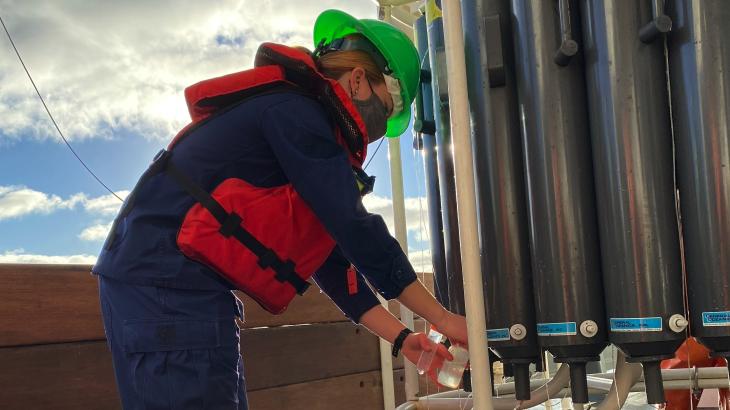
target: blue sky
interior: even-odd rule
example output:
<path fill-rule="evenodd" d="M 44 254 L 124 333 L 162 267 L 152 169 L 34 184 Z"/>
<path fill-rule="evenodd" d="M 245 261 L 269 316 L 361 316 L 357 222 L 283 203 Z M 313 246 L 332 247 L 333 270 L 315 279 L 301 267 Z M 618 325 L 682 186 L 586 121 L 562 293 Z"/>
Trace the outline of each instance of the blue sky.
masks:
<path fill-rule="evenodd" d="M 59 1 L 41 9 L 25 2 L 0 0 L 0 12 L 57 122 L 81 158 L 113 190 L 123 196 L 131 189 L 151 158 L 188 119 L 182 95 L 183 88 L 199 80 L 249 68 L 255 48 L 263 41 L 310 46 L 311 26 L 318 13 L 327 8 L 340 8 L 362 18 L 375 18 L 375 5 L 365 0 L 217 2 L 215 8 L 176 1 L 150 2 L 89 2 Z M 6 37 L 0 37 L 0 263 L 93 263 L 120 203 L 92 178 L 62 142 L 47 117 Z M 412 135 L 409 129 L 400 139 L 403 163 L 410 254 L 416 267 L 423 266 L 428 255 L 422 160 L 412 149 Z M 386 142 L 372 160 L 367 172 L 378 176 L 374 194 L 365 201 L 369 211 L 381 213 L 392 227 L 390 180 Z"/>

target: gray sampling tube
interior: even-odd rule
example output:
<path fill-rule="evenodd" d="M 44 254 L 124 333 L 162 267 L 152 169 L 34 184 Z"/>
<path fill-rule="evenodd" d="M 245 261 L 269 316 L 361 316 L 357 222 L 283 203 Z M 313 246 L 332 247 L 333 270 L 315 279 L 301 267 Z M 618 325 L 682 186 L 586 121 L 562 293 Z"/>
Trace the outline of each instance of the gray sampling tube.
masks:
<path fill-rule="evenodd" d="M 643 363 L 648 403 L 657 404 L 665 402 L 659 365 L 661 360 L 673 357 L 675 351 L 685 338 L 684 329 L 671 326 L 677 318 L 682 318 L 684 312 L 678 224 L 676 210 L 672 144 L 663 35 L 640 38 L 641 26 L 654 18 L 661 10 L 653 11 L 650 2 L 626 0 L 593 0 L 581 2 L 583 34 L 589 102 L 594 171 L 598 210 L 604 291 L 609 322 L 609 339 L 627 355 L 627 361 Z"/>
<path fill-rule="evenodd" d="M 464 293 L 460 249 L 454 166 L 451 144 L 448 99 L 448 91 L 445 52 L 443 21 L 438 5 L 434 3 L 434 8 L 426 7 L 426 15 L 429 58 L 430 56 L 433 97 L 433 106 L 436 134 L 436 145 L 439 183 L 442 215 L 446 272 L 448 279 L 449 309 L 453 312 L 464 315 L 465 311 Z"/>
<path fill-rule="evenodd" d="M 431 83 L 432 79 L 428 51 L 428 43 L 425 16 L 421 16 L 414 23 L 417 47 L 421 61 L 421 85 L 416 98 L 416 108 L 413 128 L 418 140 L 414 146 L 423 152 L 430 238 L 430 246 L 436 297 L 443 306 L 449 306 L 448 281 L 446 273 L 446 264 L 444 246 L 443 226 L 438 175 L 438 168 L 436 156 L 436 145 L 433 97 Z"/>
<path fill-rule="evenodd" d="M 730 356 L 730 268 L 730 165 L 730 26 L 730 3 L 726 0 L 679 1 L 672 0 L 667 11 L 674 24 L 669 39 L 669 68 L 671 85 L 681 208 L 682 214 L 689 308 L 691 316 L 692 334 L 711 350 L 713 356 Z"/>
<path fill-rule="evenodd" d="M 471 139 L 474 155 L 482 271 L 485 272 L 484 291 L 486 304 L 487 336 L 490 347 L 507 367 L 513 367 L 517 400 L 528 400 L 530 396 L 530 364 L 541 360 L 537 342 L 528 239 L 528 231 L 521 144 L 519 137 L 519 122 L 514 58 L 511 37 L 511 21 L 509 13 L 509 0 L 462 0 L 462 9 L 469 102 L 471 114 Z"/>
<path fill-rule="evenodd" d="M 592 163 L 584 74 L 583 56 L 574 38 L 581 40 L 580 19 L 576 1 L 560 0 L 557 10 L 554 2 L 513 0 L 512 5 L 514 41 L 518 62 L 517 78 L 520 101 L 527 183 L 530 235 L 538 333 L 540 345 L 552 353 L 556 361 L 570 364 L 572 398 L 574 403 L 587 403 L 586 362 L 596 361 L 608 342 L 604 308 Z"/>

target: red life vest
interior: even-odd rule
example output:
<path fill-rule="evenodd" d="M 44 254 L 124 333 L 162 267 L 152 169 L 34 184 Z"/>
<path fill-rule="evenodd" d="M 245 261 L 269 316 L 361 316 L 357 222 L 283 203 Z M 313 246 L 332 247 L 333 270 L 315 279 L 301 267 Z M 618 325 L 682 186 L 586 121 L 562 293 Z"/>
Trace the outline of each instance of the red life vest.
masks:
<path fill-rule="evenodd" d="M 185 94 L 192 122 L 181 131 L 161 154 L 158 167 L 169 174 L 198 201 L 187 213 L 177 235 L 177 244 L 184 255 L 213 269 L 255 300 L 264 308 L 274 314 L 282 313 L 297 293 L 302 294 L 310 284 L 306 282 L 334 250 L 335 243 L 316 216 L 290 184 L 272 188 L 255 187 L 241 179 L 231 178 L 225 180 L 208 194 L 174 166 L 174 146 L 212 116 L 250 97 L 279 90 L 283 85 L 318 97 L 337 124 L 335 132 L 339 144 L 347 151 L 355 172 L 360 172 L 366 152 L 367 135 L 363 121 L 343 88 L 334 80 L 326 78 L 318 72 L 312 58 L 299 50 L 280 45 L 265 43 L 258 50 L 253 69 L 200 82 L 186 89 Z"/>

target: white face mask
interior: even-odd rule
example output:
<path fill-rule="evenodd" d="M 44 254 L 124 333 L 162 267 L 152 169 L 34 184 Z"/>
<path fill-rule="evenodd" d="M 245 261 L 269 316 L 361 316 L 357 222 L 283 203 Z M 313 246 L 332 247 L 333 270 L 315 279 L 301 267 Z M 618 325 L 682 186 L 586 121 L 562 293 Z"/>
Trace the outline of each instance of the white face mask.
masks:
<path fill-rule="evenodd" d="M 395 78 L 389 75 L 384 74 L 383 76 L 385 80 L 386 87 L 388 91 L 391 96 L 393 103 L 393 110 L 390 117 L 395 116 L 403 110 L 403 99 L 401 95 L 401 89 L 399 81 Z"/>

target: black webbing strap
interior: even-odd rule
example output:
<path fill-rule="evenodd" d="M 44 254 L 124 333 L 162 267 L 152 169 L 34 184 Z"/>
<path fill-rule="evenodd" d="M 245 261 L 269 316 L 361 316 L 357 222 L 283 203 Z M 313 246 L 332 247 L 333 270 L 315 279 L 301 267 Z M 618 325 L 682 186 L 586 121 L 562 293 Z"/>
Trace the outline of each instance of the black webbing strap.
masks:
<path fill-rule="evenodd" d="M 288 282 L 295 288 L 297 293 L 301 295 L 309 288 L 309 283 L 296 274 L 294 263 L 290 260 L 284 261 L 271 249 L 265 246 L 241 226 L 242 218 L 235 213 L 229 213 L 208 193 L 186 175 L 170 161 L 168 151 L 167 158 L 162 159 L 166 161 L 165 170 L 173 179 L 197 201 L 210 212 L 221 225 L 219 232 L 226 237 L 232 236 L 249 249 L 258 257 L 258 265 L 264 269 L 271 267 L 276 273 L 275 278 L 281 282 Z"/>

